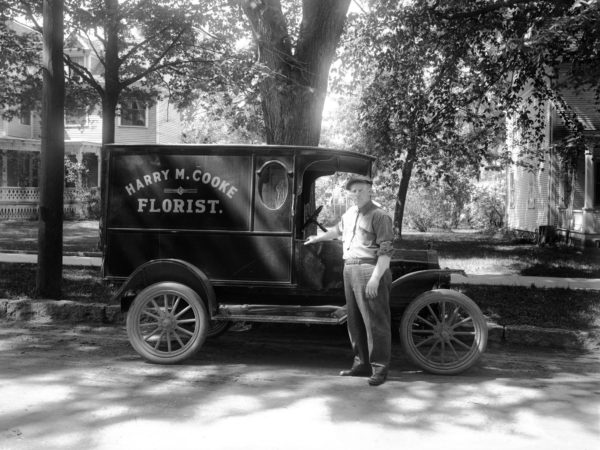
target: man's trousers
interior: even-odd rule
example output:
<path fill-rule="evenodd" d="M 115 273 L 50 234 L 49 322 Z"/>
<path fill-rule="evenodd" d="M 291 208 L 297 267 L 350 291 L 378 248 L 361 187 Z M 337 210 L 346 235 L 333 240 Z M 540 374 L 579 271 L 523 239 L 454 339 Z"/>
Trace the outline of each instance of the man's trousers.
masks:
<path fill-rule="evenodd" d="M 387 371 L 391 357 L 391 318 L 389 301 L 392 278 L 389 268 L 380 279 L 377 296 L 370 299 L 366 297 L 365 288 L 375 267 L 373 264 L 353 264 L 344 266 L 344 285 L 348 316 L 347 321 L 348 331 L 354 355 L 354 365 L 371 365 L 374 372 Z"/>

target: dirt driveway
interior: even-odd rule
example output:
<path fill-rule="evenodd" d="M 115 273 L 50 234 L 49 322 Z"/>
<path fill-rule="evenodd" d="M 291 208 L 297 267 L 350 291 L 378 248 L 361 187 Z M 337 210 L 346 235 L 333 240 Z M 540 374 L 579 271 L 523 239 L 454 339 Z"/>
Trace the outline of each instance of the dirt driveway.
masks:
<path fill-rule="evenodd" d="M 40 325 L 0 322 L 0 449 L 244 449 L 455 449 L 476 448 L 497 449 L 594 449 L 600 437 L 600 359 L 598 353 L 569 354 L 510 348 L 490 348 L 479 365 L 465 374 L 449 378 L 420 373 L 403 358 L 396 344 L 390 380 L 380 387 L 369 387 L 364 378 L 340 378 L 337 371 L 349 365 L 351 357 L 344 329 L 289 326 L 268 326 L 241 333 L 230 332 L 207 343 L 193 360 L 179 366 L 159 366 L 142 362 L 129 345 L 122 327 L 74 327 L 70 325 Z"/>

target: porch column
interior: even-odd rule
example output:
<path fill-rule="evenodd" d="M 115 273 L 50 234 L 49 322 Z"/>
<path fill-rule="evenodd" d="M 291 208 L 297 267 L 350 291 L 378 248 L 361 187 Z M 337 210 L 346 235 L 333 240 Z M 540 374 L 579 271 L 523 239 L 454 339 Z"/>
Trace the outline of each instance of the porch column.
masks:
<path fill-rule="evenodd" d="M 82 150 L 80 147 L 77 151 L 76 156 L 75 154 L 78 167 L 78 169 L 82 167 L 83 161 L 83 155 Z M 79 187 L 82 186 L 82 172 L 81 170 L 77 170 L 77 174 L 78 184 Z"/>
<path fill-rule="evenodd" d="M 594 233 L 594 219 L 593 214 L 594 206 L 595 188 L 594 184 L 595 176 L 595 170 L 593 156 L 593 149 L 587 149 L 585 153 L 585 179 L 584 192 L 583 223 L 583 233 Z"/>
<path fill-rule="evenodd" d="M 101 189 L 103 185 L 102 175 L 101 170 L 101 154 L 100 150 L 96 150 L 94 153 L 97 159 L 97 185 L 99 189 Z"/>
<path fill-rule="evenodd" d="M 2 160 L 2 169 L 0 173 L 0 187 L 6 187 L 8 183 L 8 155 L 7 157 L 8 152 L 5 150 L 0 150 L 0 156 Z"/>

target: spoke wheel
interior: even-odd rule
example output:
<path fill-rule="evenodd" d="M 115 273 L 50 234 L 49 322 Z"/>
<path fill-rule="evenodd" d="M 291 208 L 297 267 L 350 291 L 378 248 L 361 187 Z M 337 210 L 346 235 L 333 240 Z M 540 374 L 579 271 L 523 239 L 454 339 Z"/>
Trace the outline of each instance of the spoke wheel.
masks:
<path fill-rule="evenodd" d="M 474 364 L 485 350 L 488 332 L 486 322 L 479 308 L 471 299 L 456 291 L 441 289 L 427 292 L 416 298 L 407 308 L 403 315 L 400 328 L 402 346 L 410 359 L 422 369 L 431 373 L 447 375 L 455 374 L 465 371 Z"/>
<path fill-rule="evenodd" d="M 127 316 L 127 330 L 129 341 L 138 354 L 149 361 L 162 364 L 172 364 L 180 362 L 191 356 L 198 350 L 205 340 L 209 328 L 206 308 L 202 300 L 194 290 L 182 284 L 169 282 L 162 282 L 150 286 L 141 291 L 136 297 Z"/>
<path fill-rule="evenodd" d="M 224 333 L 229 329 L 232 324 L 230 321 L 216 320 L 209 321 L 209 326 L 207 334 L 207 338 L 212 338 L 217 337 Z"/>

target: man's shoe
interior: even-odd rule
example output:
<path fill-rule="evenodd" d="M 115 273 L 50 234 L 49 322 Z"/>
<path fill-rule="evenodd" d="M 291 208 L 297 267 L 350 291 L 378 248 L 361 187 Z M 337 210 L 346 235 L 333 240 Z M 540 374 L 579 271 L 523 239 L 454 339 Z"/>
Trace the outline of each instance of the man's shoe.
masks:
<path fill-rule="evenodd" d="M 346 370 L 342 370 L 339 375 L 342 376 L 368 376 L 371 374 L 371 370 L 369 366 L 363 365 L 356 365 L 358 366 L 354 366 L 350 369 Z"/>
<path fill-rule="evenodd" d="M 387 373 L 385 372 L 378 372 L 373 374 L 368 380 L 368 384 L 372 386 L 377 386 L 382 384 L 386 381 L 387 377 Z"/>

